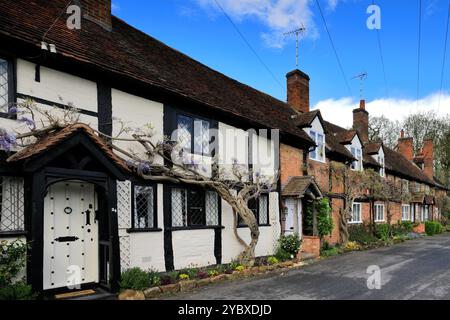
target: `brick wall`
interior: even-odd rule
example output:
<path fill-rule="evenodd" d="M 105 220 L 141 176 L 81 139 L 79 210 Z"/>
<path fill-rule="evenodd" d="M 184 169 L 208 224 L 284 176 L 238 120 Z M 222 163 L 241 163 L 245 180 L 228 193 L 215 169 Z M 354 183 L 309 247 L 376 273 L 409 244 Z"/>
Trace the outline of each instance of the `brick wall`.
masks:
<path fill-rule="evenodd" d="M 285 185 L 288 181 L 290 177 L 302 176 L 303 158 L 303 151 L 297 148 L 283 144 L 280 144 L 280 167 L 281 173 L 280 177 L 282 185 Z"/>
<path fill-rule="evenodd" d="M 302 248 L 301 252 L 306 253 L 308 253 L 314 255 L 314 257 L 318 257 L 320 256 L 320 252 L 321 246 L 320 247 L 321 242 L 319 237 L 309 236 L 303 236 L 302 241 Z"/>

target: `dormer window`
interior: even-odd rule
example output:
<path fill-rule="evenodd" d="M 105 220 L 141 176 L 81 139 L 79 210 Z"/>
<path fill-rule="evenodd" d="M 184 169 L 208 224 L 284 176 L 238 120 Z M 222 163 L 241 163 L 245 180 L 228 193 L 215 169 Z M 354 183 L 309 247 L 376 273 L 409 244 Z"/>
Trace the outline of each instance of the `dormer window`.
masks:
<path fill-rule="evenodd" d="M 361 148 L 351 147 L 351 152 L 352 154 L 357 160 L 352 163 L 351 165 L 351 169 L 357 171 L 361 171 L 363 170 L 362 163 L 362 150 Z"/>
<path fill-rule="evenodd" d="M 322 133 L 317 132 L 313 130 L 310 130 L 310 136 L 312 140 L 316 143 L 317 147 L 313 150 L 310 153 L 310 159 L 322 162 L 325 162 L 325 135 Z"/>

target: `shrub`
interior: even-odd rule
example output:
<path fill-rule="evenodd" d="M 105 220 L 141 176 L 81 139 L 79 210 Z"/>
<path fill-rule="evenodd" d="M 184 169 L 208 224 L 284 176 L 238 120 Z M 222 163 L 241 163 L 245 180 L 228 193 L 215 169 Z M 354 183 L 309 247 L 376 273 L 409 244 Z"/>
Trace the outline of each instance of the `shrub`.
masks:
<path fill-rule="evenodd" d="M 433 235 L 442 233 L 444 229 L 441 223 L 440 223 L 436 221 L 428 221 L 426 222 L 425 223 L 425 231 L 427 235 L 431 236 Z"/>
<path fill-rule="evenodd" d="M 189 280 L 190 278 L 188 274 L 185 274 L 183 273 L 179 275 L 179 279 L 183 281 L 184 280 Z"/>
<path fill-rule="evenodd" d="M 283 261 L 290 260 L 291 258 L 291 254 L 285 251 L 283 248 L 279 247 L 276 252 L 275 256 L 279 261 Z"/>
<path fill-rule="evenodd" d="M 396 224 L 391 226 L 392 234 L 393 236 L 397 236 L 406 235 L 412 232 L 413 232 L 414 226 L 413 227 L 413 222 L 409 221 L 405 221 L 401 222 L 400 221 Z"/>
<path fill-rule="evenodd" d="M 349 241 L 356 242 L 363 245 L 367 245 L 372 243 L 377 242 L 377 239 L 372 233 L 366 225 L 361 224 L 359 225 L 353 225 L 348 228 L 349 232 Z"/>
<path fill-rule="evenodd" d="M 214 277 L 219 275 L 219 272 L 216 270 L 212 270 L 208 271 L 208 276 L 210 277 Z"/>
<path fill-rule="evenodd" d="M 334 227 L 333 219 L 331 213 L 331 208 L 329 204 L 329 200 L 326 198 L 324 198 L 315 204 L 317 212 L 317 228 L 320 239 L 327 235 L 331 235 L 332 232 Z"/>
<path fill-rule="evenodd" d="M 386 223 L 380 223 L 382 224 L 377 224 L 375 229 L 376 237 L 385 242 L 389 240 L 390 238 L 390 225 Z"/>
<path fill-rule="evenodd" d="M 197 274 L 197 277 L 200 279 L 204 279 L 208 278 L 208 273 L 202 270 L 199 270 Z"/>
<path fill-rule="evenodd" d="M 122 289 L 143 290 L 151 286 L 151 282 L 149 274 L 137 267 L 123 271 L 121 276 L 120 287 Z"/>
<path fill-rule="evenodd" d="M 344 247 L 343 246 L 344 251 L 356 251 L 361 249 L 361 246 L 356 242 L 349 241 L 349 243 L 348 241 Z"/>
<path fill-rule="evenodd" d="M 190 279 L 195 279 L 197 276 L 199 269 L 195 267 L 190 267 L 186 269 L 183 269 L 180 273 L 188 275 Z"/>
<path fill-rule="evenodd" d="M 37 297 L 36 296 L 33 292 L 31 286 L 22 281 L 9 285 L 0 287 L 0 300 L 33 300 Z"/>
<path fill-rule="evenodd" d="M 282 249 L 290 255 L 290 259 L 296 256 L 300 248 L 301 241 L 298 235 L 296 234 L 291 234 L 293 235 L 284 236 L 284 235 L 280 237 L 279 241 L 279 245 L 281 249 Z"/>
<path fill-rule="evenodd" d="M 255 262 L 255 266 L 265 266 L 269 265 L 268 258 L 269 257 L 258 257 L 260 258 L 256 258 Z"/>
<path fill-rule="evenodd" d="M 245 267 L 241 265 L 239 267 L 238 265 L 235 269 L 235 271 L 241 272 L 245 270 Z"/>
<path fill-rule="evenodd" d="M 325 251 L 330 249 L 332 248 L 329 243 L 328 241 L 323 241 L 321 250 Z"/>
<path fill-rule="evenodd" d="M 279 260 L 275 257 L 272 256 L 267 259 L 269 260 L 267 260 L 269 265 L 274 265 L 279 263 Z"/>
<path fill-rule="evenodd" d="M 8 285 L 12 285 L 14 281 L 17 277 L 19 273 L 25 266 L 26 261 L 27 257 L 27 252 L 28 246 L 24 241 L 18 240 L 11 242 L 4 240 L 0 242 L 0 288 Z"/>
<path fill-rule="evenodd" d="M 322 251 L 321 254 L 322 257 L 330 257 L 336 255 L 338 255 L 340 252 L 338 248 L 336 247 L 332 247 L 334 248 L 329 248 L 325 250 Z"/>

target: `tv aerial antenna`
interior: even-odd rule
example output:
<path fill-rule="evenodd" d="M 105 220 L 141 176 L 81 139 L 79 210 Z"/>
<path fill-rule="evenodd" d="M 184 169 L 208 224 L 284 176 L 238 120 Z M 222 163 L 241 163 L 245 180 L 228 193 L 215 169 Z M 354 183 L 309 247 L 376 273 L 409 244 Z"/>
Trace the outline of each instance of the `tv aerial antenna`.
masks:
<path fill-rule="evenodd" d="M 301 34 L 306 31 L 306 28 L 305 28 L 302 23 L 302 27 L 289 31 L 283 34 L 284 36 L 288 36 L 295 35 L 296 39 L 296 65 L 298 68 L 299 64 L 299 48 L 300 34 Z"/>
<path fill-rule="evenodd" d="M 367 78 L 368 77 L 368 73 L 367 72 L 363 72 L 353 77 L 352 80 L 357 79 L 359 79 L 360 83 L 360 100 L 363 100 L 364 96 L 364 82 Z"/>

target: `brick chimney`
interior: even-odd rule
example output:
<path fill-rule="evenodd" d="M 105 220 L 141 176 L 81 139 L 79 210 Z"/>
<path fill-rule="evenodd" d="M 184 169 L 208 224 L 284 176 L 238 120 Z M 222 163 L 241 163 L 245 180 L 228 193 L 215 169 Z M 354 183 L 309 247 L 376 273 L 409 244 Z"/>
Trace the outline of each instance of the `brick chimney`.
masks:
<path fill-rule="evenodd" d="M 434 174 L 434 151 L 433 140 L 430 138 L 428 138 L 424 140 L 423 148 L 422 150 L 424 158 L 424 172 L 429 178 L 433 180 Z"/>
<path fill-rule="evenodd" d="M 306 113 L 310 111 L 309 96 L 309 84 L 310 78 L 308 75 L 297 69 L 290 72 L 286 75 L 287 79 L 287 103 L 297 111 L 302 113 Z"/>
<path fill-rule="evenodd" d="M 83 15 L 83 19 L 84 18 L 95 23 L 99 25 L 105 29 L 110 31 L 112 27 L 111 17 L 112 5 L 111 0 L 80 0 Z"/>
<path fill-rule="evenodd" d="M 405 133 L 403 129 L 401 131 L 400 137 L 398 141 L 398 152 L 405 156 L 407 160 L 412 161 L 413 161 L 414 157 L 414 153 L 413 138 L 411 137 L 405 137 Z"/>
<path fill-rule="evenodd" d="M 360 100 L 360 107 L 354 110 L 353 111 L 353 129 L 357 131 L 359 134 L 361 138 L 363 143 L 367 143 L 369 139 L 368 138 L 369 113 L 366 111 L 365 106 L 365 100 Z"/>

